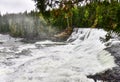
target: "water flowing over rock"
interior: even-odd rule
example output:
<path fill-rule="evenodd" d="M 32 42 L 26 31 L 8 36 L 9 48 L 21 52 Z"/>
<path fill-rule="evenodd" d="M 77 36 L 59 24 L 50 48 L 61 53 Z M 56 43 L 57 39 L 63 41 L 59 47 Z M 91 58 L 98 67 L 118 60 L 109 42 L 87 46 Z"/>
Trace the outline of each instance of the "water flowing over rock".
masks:
<path fill-rule="evenodd" d="M 105 72 L 94 74 L 96 75 L 90 75 L 87 77 L 92 78 L 97 82 L 97 80 L 100 80 L 108 82 L 120 82 L 120 45 L 119 36 L 118 38 L 114 38 L 109 40 L 106 44 L 108 47 L 104 50 L 106 50 L 110 53 L 111 53 L 112 56 L 114 56 L 115 62 L 117 65 L 118 66 L 114 67 L 111 71 L 110 69 L 105 71 Z"/>
<path fill-rule="evenodd" d="M 75 28 L 72 34 L 68 39 L 66 42 L 53 42 L 48 40 L 44 41 L 39 41 L 35 43 L 27 43 L 27 44 L 20 42 L 20 39 L 15 39 L 13 38 L 8 35 L 0 35 L 0 42 L 2 42 L 2 44 L 0 44 L 0 82 L 94 82 L 94 80 L 92 79 L 87 78 L 87 75 L 93 75 L 97 73 L 103 72 L 116 66 L 115 61 L 114 63 L 114 58 L 109 52 L 104 49 L 108 47 L 100 40 L 101 36 L 104 39 L 107 32 L 101 29 L 96 29 L 80 28 L 82 29 Z M 1 37 L 5 37 L 6 38 L 1 38 Z M 9 39 L 5 39 L 8 38 L 9 36 Z"/>

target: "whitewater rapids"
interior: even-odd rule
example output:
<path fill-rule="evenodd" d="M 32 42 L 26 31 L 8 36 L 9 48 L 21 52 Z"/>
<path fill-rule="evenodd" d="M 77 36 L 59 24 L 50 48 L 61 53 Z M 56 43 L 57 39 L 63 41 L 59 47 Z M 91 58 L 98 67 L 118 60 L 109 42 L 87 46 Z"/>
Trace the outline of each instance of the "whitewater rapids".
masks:
<path fill-rule="evenodd" d="M 117 65 L 114 62 L 114 57 L 108 52 L 104 50 L 106 47 L 104 42 L 103 44 L 100 38 L 105 38 L 105 36 L 107 32 L 101 29 L 85 29 L 87 28 L 78 29 L 76 28 L 72 34 L 68 39 L 66 42 L 53 42 L 48 40 L 44 41 L 40 41 L 35 43 L 28 43 L 26 44 L 19 41 L 22 39 L 10 37 L 9 35 L 4 35 L 0 34 L 0 82 L 95 82 L 91 79 L 87 78 L 87 75 L 93 74 L 97 73 L 102 72 L 108 69 L 111 69 Z"/>

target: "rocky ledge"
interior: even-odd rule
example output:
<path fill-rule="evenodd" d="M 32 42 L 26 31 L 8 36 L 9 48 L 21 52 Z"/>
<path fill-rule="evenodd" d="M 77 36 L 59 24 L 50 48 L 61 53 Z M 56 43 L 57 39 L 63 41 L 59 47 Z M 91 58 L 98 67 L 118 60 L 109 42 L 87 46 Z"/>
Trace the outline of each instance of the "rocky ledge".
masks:
<path fill-rule="evenodd" d="M 106 70 L 105 72 L 96 74 L 94 75 L 89 75 L 86 77 L 94 79 L 95 82 L 98 82 L 96 81 L 100 80 L 104 82 L 120 82 L 120 41 L 111 41 L 107 43 L 106 46 L 109 46 L 104 50 L 106 50 L 111 53 L 112 57 L 113 55 L 115 59 L 115 63 L 118 65 L 112 69 Z"/>

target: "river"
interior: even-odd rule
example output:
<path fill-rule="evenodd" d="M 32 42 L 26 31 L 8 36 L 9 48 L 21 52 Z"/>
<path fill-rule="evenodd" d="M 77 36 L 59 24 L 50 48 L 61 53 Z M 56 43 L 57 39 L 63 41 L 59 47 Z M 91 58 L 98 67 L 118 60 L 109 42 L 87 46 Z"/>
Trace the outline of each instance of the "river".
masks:
<path fill-rule="evenodd" d="M 114 59 L 114 57 L 107 51 L 104 49 L 107 47 L 105 42 L 102 42 L 100 38 L 105 38 L 105 36 L 107 32 L 101 29 L 80 28 L 79 28 L 75 28 L 71 36 L 64 42 L 55 42 L 48 40 L 42 41 L 38 41 L 34 43 L 25 43 L 21 42 L 21 38 L 14 38 L 10 36 L 7 33 L 6 35 L 0 34 L 0 82 L 94 82 L 94 80 L 92 79 L 87 78 L 87 75 L 92 75 L 98 73 L 103 72 L 106 70 L 111 69 L 116 66 Z"/>

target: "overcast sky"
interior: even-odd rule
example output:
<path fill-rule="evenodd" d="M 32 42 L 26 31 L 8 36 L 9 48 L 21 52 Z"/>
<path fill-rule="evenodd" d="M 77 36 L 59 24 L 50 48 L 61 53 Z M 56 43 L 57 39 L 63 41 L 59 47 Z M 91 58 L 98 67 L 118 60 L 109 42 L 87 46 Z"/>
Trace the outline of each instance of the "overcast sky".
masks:
<path fill-rule="evenodd" d="M 1 14 L 10 13 L 14 13 L 23 12 L 27 10 L 28 11 L 35 9 L 35 3 L 31 0 L 0 0 L 0 10 Z"/>

